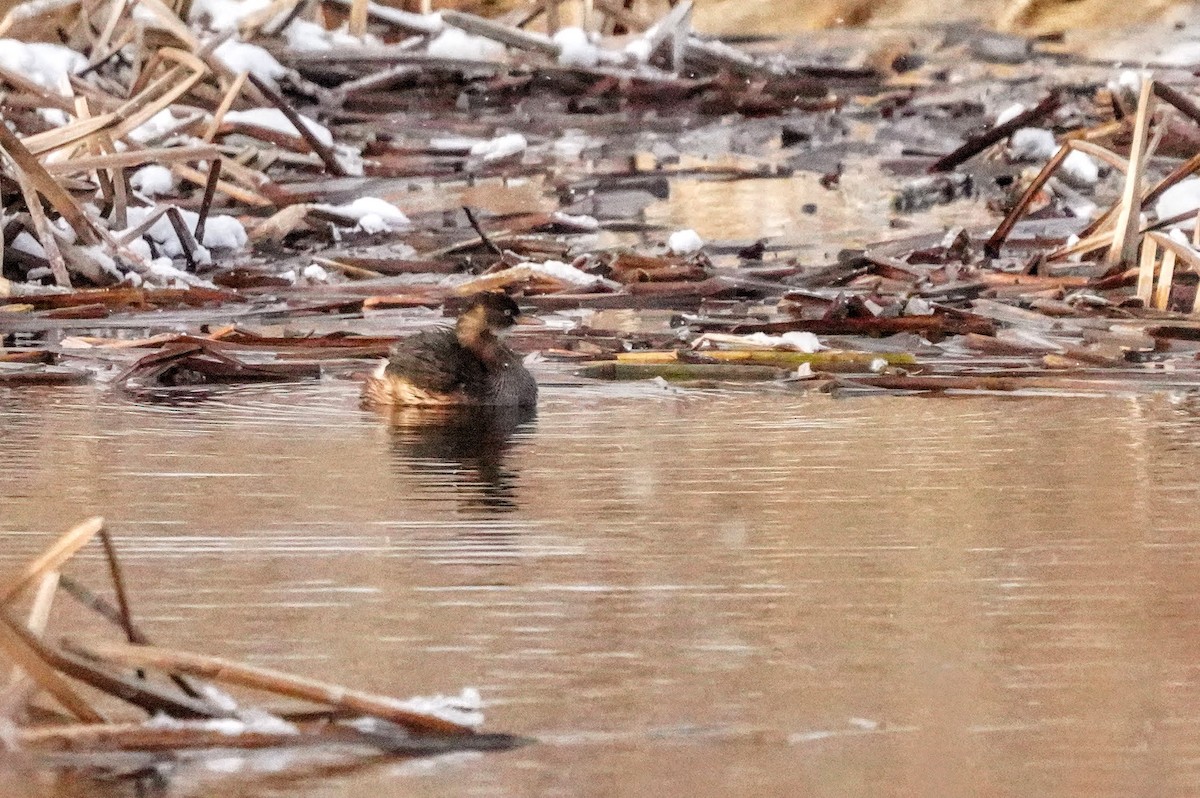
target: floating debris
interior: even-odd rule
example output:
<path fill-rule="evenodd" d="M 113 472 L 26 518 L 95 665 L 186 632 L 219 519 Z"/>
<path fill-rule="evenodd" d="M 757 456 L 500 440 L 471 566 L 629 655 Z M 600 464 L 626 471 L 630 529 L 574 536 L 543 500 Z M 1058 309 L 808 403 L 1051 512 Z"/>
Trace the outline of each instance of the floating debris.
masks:
<path fill-rule="evenodd" d="M 0 694 L 0 713 L 8 727 L 2 741 L 8 750 L 23 752 L 61 768 L 81 767 L 95 774 L 98 761 L 108 761 L 112 776 L 120 776 L 128 763 L 120 759 L 95 760 L 97 754 L 154 754 L 301 747 L 412 756 L 469 750 L 505 750 L 526 741 L 510 735 L 477 732 L 482 720 L 479 693 L 467 688 L 460 696 L 402 700 L 218 657 L 153 646 L 133 620 L 129 592 L 113 541 L 101 518 L 92 518 L 71 529 L 0 589 L 0 604 L 7 610 L 0 619 L 0 650 L 17 666 L 17 675 Z M 54 601 L 60 591 L 119 627 L 128 642 L 69 639 L 53 642 L 44 635 Z M 115 601 L 109 601 L 61 571 L 75 553 L 99 536 L 113 580 Z M 224 688 L 244 688 L 317 707 L 283 710 L 253 705 Z M 12 606 L 27 593 L 34 594 L 27 625 L 12 617 Z M 65 715 L 41 708 L 32 713 L 30 701 L 40 693 L 51 697 Z M 141 720 L 129 717 L 130 706 L 144 715 Z M 80 682 L 96 692 L 80 691 Z"/>

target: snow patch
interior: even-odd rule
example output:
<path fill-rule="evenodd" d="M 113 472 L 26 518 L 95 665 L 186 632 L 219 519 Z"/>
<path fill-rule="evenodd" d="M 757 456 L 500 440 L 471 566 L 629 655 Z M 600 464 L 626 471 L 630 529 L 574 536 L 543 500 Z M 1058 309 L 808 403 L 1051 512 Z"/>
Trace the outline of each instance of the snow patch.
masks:
<path fill-rule="evenodd" d="M 596 218 L 589 215 L 572 215 L 560 211 L 556 211 L 551 214 L 551 218 L 554 222 L 563 226 L 586 232 L 593 232 L 599 230 L 600 226 L 599 222 Z"/>
<path fill-rule="evenodd" d="M 175 190 L 176 180 L 172 172 L 166 167 L 153 163 L 138 170 L 130 177 L 130 184 L 136 190 L 147 196 L 152 197 L 170 194 Z"/>
<path fill-rule="evenodd" d="M 1156 216 L 1161 220 L 1200 210 L 1200 178 L 1190 178 L 1182 181 L 1168 189 L 1160 196 L 1155 205 Z"/>
<path fill-rule="evenodd" d="M 1099 166 L 1091 156 L 1076 150 L 1071 150 L 1061 164 L 1060 169 L 1063 174 L 1069 181 L 1078 185 L 1094 185 L 1099 179 Z"/>
<path fill-rule="evenodd" d="M 598 276 L 589 274 L 569 264 L 559 261 L 550 260 L 542 262 L 525 262 L 518 264 L 517 268 L 527 268 L 533 271 L 562 281 L 570 285 L 585 287 L 599 285 L 610 287 L 617 287 L 618 283 Z"/>
<path fill-rule="evenodd" d="M 46 253 L 40 242 L 27 231 L 22 231 L 15 238 L 11 246 L 15 249 L 21 252 L 42 258 L 46 258 Z"/>
<path fill-rule="evenodd" d="M 359 198 L 348 204 L 338 206 L 323 204 L 316 205 L 317 208 L 357 219 L 359 229 L 372 234 L 406 228 L 410 223 L 409 218 L 390 202 L 374 197 Z"/>
<path fill-rule="evenodd" d="M 40 108 L 36 110 L 38 114 L 47 124 L 57 127 L 66 126 L 70 121 L 69 117 L 63 110 L 56 108 Z"/>
<path fill-rule="evenodd" d="M 507 52 L 503 45 L 485 38 L 469 34 L 457 28 L 448 27 L 429 43 L 426 50 L 427 54 L 434 57 L 459 60 L 484 61 L 501 60 Z"/>
<path fill-rule="evenodd" d="M 292 137 L 301 135 L 298 130 L 281 110 L 273 108 L 260 108 L 243 111 L 229 111 L 223 119 L 232 123 L 239 123 L 279 132 Z M 302 122 L 317 139 L 327 146 L 333 146 L 333 136 L 329 129 L 317 122 L 301 115 Z"/>
<path fill-rule="evenodd" d="M 217 249 L 240 249 L 248 243 L 248 237 L 244 227 L 238 219 L 225 215 L 208 215 L 201 244 L 206 248 Z M 161 253 L 170 257 L 183 256 L 184 250 L 167 215 L 163 214 L 149 229 L 146 234 L 154 240 Z M 152 214 L 155 209 L 146 207 L 130 207 L 127 212 L 130 229 L 138 226 Z M 197 213 L 180 209 L 180 213 L 188 230 L 194 230 L 199 217 Z M 142 242 L 147 258 L 150 253 L 144 242 Z M 135 246 L 130 246 L 136 253 L 139 248 Z"/>
<path fill-rule="evenodd" d="M 333 30 L 328 30 L 319 24 L 296 18 L 283 33 L 291 49 L 303 51 L 323 51 L 338 47 L 359 47 L 367 45 L 377 46 L 382 43 L 376 36 L 368 34 L 361 39 L 349 34 L 346 26 Z"/>
<path fill-rule="evenodd" d="M 86 67 L 87 61 L 81 54 L 61 45 L 39 42 L 27 43 L 11 39 L 0 39 L 0 66 L 24 76 L 44 87 L 63 94 L 70 94 L 68 76 L 76 73 Z"/>
<path fill-rule="evenodd" d="M 565 66 L 596 67 L 603 59 L 603 54 L 592 42 L 584 30 L 577 27 L 564 27 L 553 36 L 553 40 L 560 48 L 558 62 Z"/>
<path fill-rule="evenodd" d="M 482 710 L 483 704 L 479 691 L 471 687 L 466 687 L 456 696 L 447 696 L 439 695 L 427 697 L 415 697 L 410 699 L 392 702 L 397 708 L 432 716 L 465 726 L 476 727 L 482 725 L 484 718 Z M 349 723 L 357 728 L 364 729 L 360 724 L 377 722 L 370 718 L 361 718 Z"/>
<path fill-rule="evenodd" d="M 995 121 L 995 125 L 998 126 L 1005 124 L 1018 116 L 1026 110 L 1025 106 L 1019 103 L 1014 103 L 998 114 Z"/>
<path fill-rule="evenodd" d="M 471 146 L 470 155 L 480 157 L 485 161 L 498 160 L 521 152 L 529 146 L 525 137 L 519 133 L 511 133 L 495 137 L 490 140 L 478 142 Z"/>
<path fill-rule="evenodd" d="M 1014 156 L 1020 159 L 1035 160 L 1046 160 L 1052 157 L 1058 149 L 1054 136 L 1050 131 L 1038 128 L 1021 128 L 1012 134 L 1010 138 L 1010 148 Z"/>
<path fill-rule="evenodd" d="M 235 73 L 247 71 L 267 84 L 276 85 L 278 79 L 284 76 L 288 71 L 272 54 L 260 46 L 230 39 L 218 46 L 213 55 Z"/>
<path fill-rule="evenodd" d="M 674 232 L 669 236 L 667 244 L 669 250 L 674 254 L 684 256 L 698 252 L 704 245 L 704 241 L 694 229 L 685 229 Z"/>

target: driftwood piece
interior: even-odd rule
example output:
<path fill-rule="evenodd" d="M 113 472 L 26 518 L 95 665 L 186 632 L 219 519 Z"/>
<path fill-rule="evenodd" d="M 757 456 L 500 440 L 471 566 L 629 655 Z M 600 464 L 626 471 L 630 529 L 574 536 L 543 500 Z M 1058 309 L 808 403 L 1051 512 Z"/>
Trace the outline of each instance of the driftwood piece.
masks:
<path fill-rule="evenodd" d="M 444 22 L 469 33 L 490 39 L 514 48 L 536 52 L 555 58 L 561 53 L 561 46 L 549 37 L 545 35 L 522 30 L 471 14 L 455 10 L 445 10 L 440 13 Z"/>

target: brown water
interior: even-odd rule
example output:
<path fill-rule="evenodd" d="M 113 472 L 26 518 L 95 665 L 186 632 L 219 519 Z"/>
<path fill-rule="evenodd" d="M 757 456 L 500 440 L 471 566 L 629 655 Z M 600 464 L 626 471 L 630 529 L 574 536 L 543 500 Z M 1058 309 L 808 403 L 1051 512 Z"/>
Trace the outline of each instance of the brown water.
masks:
<path fill-rule="evenodd" d="M 135 404 L 93 388 L 0 392 L 0 566 L 12 570 L 68 525 L 93 512 L 107 516 L 125 557 L 136 613 L 157 643 L 227 655 L 402 697 L 478 687 L 487 703 L 487 729 L 531 735 L 539 743 L 510 752 L 316 772 L 278 761 L 224 759 L 171 770 L 157 794 L 173 796 L 843 796 L 1178 796 L 1200 794 L 1200 537 L 1195 533 L 1196 475 L 1200 473 L 1200 400 L 1163 394 L 1107 399 L 858 398 L 547 387 L 537 419 L 455 434 L 387 421 L 357 407 L 353 384 L 228 390 L 191 405 Z M 10 769 L 4 795 L 133 796 L 129 783 L 100 784 Z M 101 561 L 87 550 L 73 572 L 99 584 Z M 56 632 L 85 623 L 68 612 Z"/>

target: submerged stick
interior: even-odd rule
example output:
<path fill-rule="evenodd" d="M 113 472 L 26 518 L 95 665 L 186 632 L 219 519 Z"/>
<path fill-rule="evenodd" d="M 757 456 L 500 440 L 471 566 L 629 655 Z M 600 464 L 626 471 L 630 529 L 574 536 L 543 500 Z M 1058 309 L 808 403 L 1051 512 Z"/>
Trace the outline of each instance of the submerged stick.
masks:
<path fill-rule="evenodd" d="M 59 726 L 20 730 L 17 739 L 21 747 L 41 752 L 86 753 L 113 751 L 165 752 L 206 749 L 231 749 L 248 750 L 315 745 L 367 745 L 389 753 L 420 755 L 466 750 L 507 750 L 529 741 L 509 734 L 477 734 L 454 737 L 413 737 L 401 728 L 360 728 L 350 725 L 320 721 L 300 722 L 275 729 L 257 728 L 252 725 L 237 726 L 235 721 L 180 721 L 165 725 L 124 723 Z"/>
<path fill-rule="evenodd" d="M 339 685 L 206 655 L 154 647 L 104 643 L 71 644 L 72 650 L 98 660 L 134 667 L 149 667 L 199 676 L 222 682 L 343 708 L 391 721 L 417 733 L 453 735 L 471 735 L 475 732 L 469 727 L 440 718 L 408 709 L 395 699 L 354 690 Z"/>

